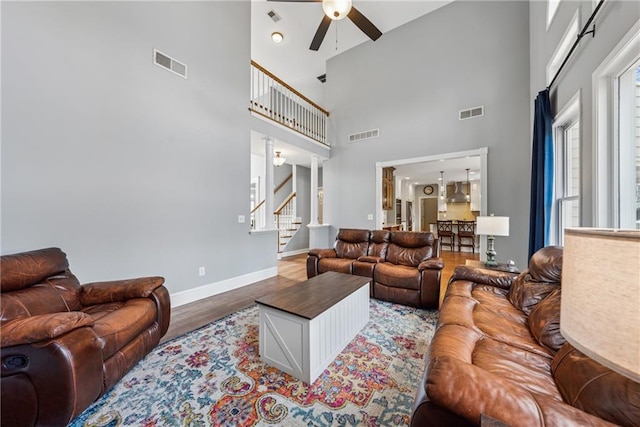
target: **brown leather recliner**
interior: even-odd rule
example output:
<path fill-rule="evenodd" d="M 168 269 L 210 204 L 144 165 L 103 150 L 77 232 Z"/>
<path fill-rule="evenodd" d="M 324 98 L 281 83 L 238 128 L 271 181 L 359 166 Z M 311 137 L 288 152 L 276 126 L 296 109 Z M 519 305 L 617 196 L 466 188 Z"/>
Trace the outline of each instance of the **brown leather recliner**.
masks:
<path fill-rule="evenodd" d="M 170 318 L 170 298 L 162 277 L 149 277 L 118 281 L 93 283 L 81 286 L 77 278 L 71 273 L 65 253 L 56 247 L 1 257 L 0 298 L 1 417 L 2 425 L 66 425 L 109 389 L 156 345 L 168 329 Z"/>

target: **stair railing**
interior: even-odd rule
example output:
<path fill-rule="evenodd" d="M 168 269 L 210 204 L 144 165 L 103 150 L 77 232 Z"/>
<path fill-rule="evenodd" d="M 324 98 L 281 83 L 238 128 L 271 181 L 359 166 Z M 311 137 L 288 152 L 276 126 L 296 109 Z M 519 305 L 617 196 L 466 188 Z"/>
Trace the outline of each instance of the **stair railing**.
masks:
<path fill-rule="evenodd" d="M 325 145 L 328 145 L 326 128 L 329 112 L 316 104 L 289 85 L 255 62 L 251 60 L 251 90 L 249 110 L 259 115 L 267 118 Z"/>
<path fill-rule="evenodd" d="M 264 217 L 262 214 L 262 209 L 265 207 L 266 199 L 263 199 L 251 210 L 250 215 L 251 225 L 251 229 L 254 230 L 262 228 Z M 294 173 L 290 173 L 274 190 L 274 195 L 278 193 L 286 184 L 288 182 L 292 179 Z"/>
<path fill-rule="evenodd" d="M 281 204 L 274 212 L 276 227 L 278 230 L 278 241 L 279 253 L 282 248 L 287 242 L 287 238 L 291 237 L 291 234 L 296 231 L 296 227 L 294 225 L 294 206 L 296 193 L 292 192 Z"/>

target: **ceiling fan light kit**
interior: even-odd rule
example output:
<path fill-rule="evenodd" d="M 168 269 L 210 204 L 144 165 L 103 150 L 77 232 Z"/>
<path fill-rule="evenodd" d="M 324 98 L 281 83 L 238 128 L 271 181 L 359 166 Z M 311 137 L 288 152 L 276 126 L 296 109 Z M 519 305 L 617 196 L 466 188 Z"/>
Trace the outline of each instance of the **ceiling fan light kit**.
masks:
<path fill-rule="evenodd" d="M 310 50 L 318 51 L 332 21 L 342 19 L 346 16 L 364 33 L 373 41 L 377 40 L 382 34 L 382 33 L 374 24 L 352 5 L 352 0 L 267 0 L 270 1 L 296 2 L 322 2 L 323 10 L 325 14 L 315 34 L 310 46 Z"/>
<path fill-rule="evenodd" d="M 345 18 L 352 8 L 352 0 L 322 0 L 322 6 L 323 10 L 326 15 L 333 20 L 340 20 Z"/>

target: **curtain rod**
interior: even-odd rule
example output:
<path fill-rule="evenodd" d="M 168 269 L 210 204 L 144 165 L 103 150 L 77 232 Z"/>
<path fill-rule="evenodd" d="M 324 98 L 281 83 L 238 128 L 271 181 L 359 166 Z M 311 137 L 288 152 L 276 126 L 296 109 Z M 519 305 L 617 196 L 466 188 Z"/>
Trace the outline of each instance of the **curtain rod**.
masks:
<path fill-rule="evenodd" d="M 558 78 L 561 72 L 570 58 L 577 46 L 585 35 L 592 34 L 592 37 L 595 37 L 595 22 L 593 25 L 593 29 L 588 31 L 588 29 L 598 13 L 605 0 L 599 0 L 598 4 L 590 16 L 587 22 L 577 37 L 574 43 L 551 81 L 547 87 L 547 90 L 550 90 Z"/>

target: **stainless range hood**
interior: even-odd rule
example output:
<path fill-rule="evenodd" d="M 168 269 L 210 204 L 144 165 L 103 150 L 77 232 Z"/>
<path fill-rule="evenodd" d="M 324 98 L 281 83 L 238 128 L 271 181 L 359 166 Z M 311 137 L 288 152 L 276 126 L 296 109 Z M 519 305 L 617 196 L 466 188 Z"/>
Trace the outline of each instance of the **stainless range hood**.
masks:
<path fill-rule="evenodd" d="M 467 203 L 470 201 L 469 200 L 466 194 L 462 192 L 462 186 L 463 182 L 455 182 L 454 185 L 454 193 L 450 195 L 448 195 L 447 199 L 447 203 Z"/>

